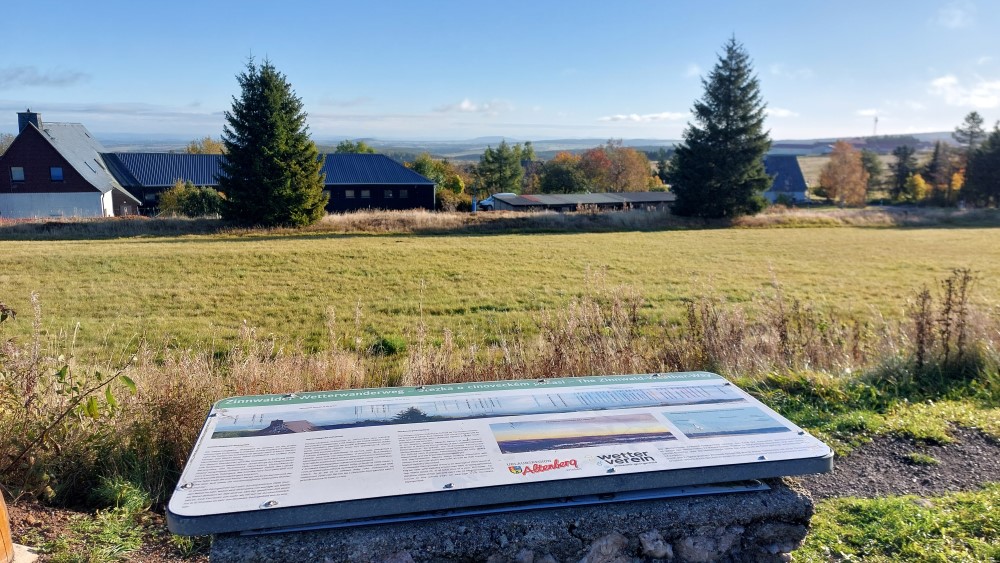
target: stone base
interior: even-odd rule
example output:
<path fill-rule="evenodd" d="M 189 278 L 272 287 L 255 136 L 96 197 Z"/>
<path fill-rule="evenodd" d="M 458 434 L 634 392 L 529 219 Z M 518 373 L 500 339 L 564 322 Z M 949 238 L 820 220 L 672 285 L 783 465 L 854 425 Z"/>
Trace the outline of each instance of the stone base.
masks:
<path fill-rule="evenodd" d="M 213 538 L 210 559 L 213 563 L 245 562 L 394 563 L 451 562 L 582 563 L 623 563 L 641 561 L 699 562 L 720 561 L 787 561 L 806 535 L 814 507 L 810 496 L 791 482 L 779 479 L 767 481 L 772 489 L 764 491 L 631 502 L 351 528 L 256 536 L 220 535 Z"/>

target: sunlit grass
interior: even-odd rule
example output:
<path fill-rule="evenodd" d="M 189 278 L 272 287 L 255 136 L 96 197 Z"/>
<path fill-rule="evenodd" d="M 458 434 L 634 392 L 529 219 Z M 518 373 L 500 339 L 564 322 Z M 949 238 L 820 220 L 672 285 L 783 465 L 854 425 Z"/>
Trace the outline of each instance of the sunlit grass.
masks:
<path fill-rule="evenodd" d="M 76 331 L 77 349 L 92 350 L 108 345 L 120 348 L 140 337 L 182 348 L 209 341 L 222 350 L 230 347 L 244 322 L 288 342 L 297 340 L 314 349 L 326 347 L 328 322 L 355 323 L 372 335 L 412 341 L 415 327 L 422 319 L 431 335 L 448 328 L 459 343 L 489 338 L 520 324 L 530 331 L 530 317 L 541 310 L 563 307 L 597 280 L 608 286 L 629 285 L 644 295 L 643 316 L 650 322 L 678 319 L 686 300 L 714 293 L 732 302 L 747 302 L 779 280 L 787 296 L 840 311 L 902 315 L 901 299 L 957 267 L 968 267 L 978 273 L 978 294 L 989 298 L 1000 293 L 1000 231 L 993 229 L 728 229 L 688 231 L 471 236 L 367 235 L 245 236 L 212 235 L 140 239 L 61 241 L 3 241 L 0 300 L 24 311 L 30 291 L 39 292 L 50 330 Z"/>
<path fill-rule="evenodd" d="M 803 547 L 794 553 L 795 561 L 814 562 L 863 560 L 873 562 L 910 561 L 951 563 L 997 561 L 1000 554 L 1000 484 L 990 484 L 981 491 L 952 494 L 925 499 L 909 496 L 863 499 L 845 498 L 820 501 L 812 521 L 812 527 Z"/>

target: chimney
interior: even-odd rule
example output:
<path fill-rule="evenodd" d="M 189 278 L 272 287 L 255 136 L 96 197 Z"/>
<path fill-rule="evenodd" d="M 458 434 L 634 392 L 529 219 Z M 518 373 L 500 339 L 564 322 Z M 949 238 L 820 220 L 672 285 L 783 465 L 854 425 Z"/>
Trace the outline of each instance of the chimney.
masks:
<path fill-rule="evenodd" d="M 29 108 L 24 112 L 18 112 L 18 127 L 19 133 L 25 129 L 29 123 L 34 125 L 37 129 L 41 130 L 42 125 L 41 121 L 40 114 L 35 112 L 31 112 Z"/>

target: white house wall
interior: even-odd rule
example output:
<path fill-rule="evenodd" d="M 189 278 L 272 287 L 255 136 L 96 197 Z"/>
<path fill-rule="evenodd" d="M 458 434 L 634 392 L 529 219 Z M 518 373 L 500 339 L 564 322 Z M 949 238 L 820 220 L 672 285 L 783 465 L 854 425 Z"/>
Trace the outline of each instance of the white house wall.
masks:
<path fill-rule="evenodd" d="M 0 218 L 8 219 L 15 218 L 76 217 L 96 217 L 113 215 L 113 208 L 110 191 L 106 193 L 96 192 L 60 193 L 28 193 L 22 194 L 0 193 Z"/>

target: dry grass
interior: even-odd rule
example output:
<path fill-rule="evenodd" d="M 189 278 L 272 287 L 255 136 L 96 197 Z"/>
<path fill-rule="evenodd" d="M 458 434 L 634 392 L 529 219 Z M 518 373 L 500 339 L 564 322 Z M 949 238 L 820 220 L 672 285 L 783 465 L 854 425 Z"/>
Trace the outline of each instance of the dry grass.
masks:
<path fill-rule="evenodd" d="M 0 486 L 9 491 L 69 502 L 87 502 L 80 494 L 113 477 L 137 484 L 158 502 L 167 499 L 212 403 L 228 396 L 406 384 L 413 385 L 468 381 L 707 369 L 785 393 L 802 395 L 789 409 L 813 415 L 812 396 L 851 398 L 841 385 L 873 385 L 870 392 L 852 395 L 885 410 L 892 400 L 977 396 L 995 404 L 1000 394 L 1000 313 L 970 304 L 968 272 L 951 277 L 929 300 L 917 295 L 911 317 L 894 321 L 815 309 L 785 296 L 777 285 L 761 292 L 749 303 L 738 304 L 707 295 L 688 302 L 686 319 L 676 323 L 650 322 L 640 312 L 646 301 L 636 290 L 591 279 L 584 293 L 564 307 L 540 311 L 533 319 L 535 330 L 511 329 L 488 340 L 459 346 L 447 330 L 435 335 L 421 322 L 415 343 L 395 357 L 385 356 L 392 343 L 366 346 L 361 322 L 337 324 L 330 315 L 327 326 L 328 350 L 310 353 L 244 326 L 237 344 L 222 355 L 207 346 L 183 349 L 140 342 L 134 355 L 99 369 L 111 373 L 121 364 L 137 386 L 133 394 L 114 382 L 106 386 L 114 398 L 96 392 L 95 411 L 67 406 L 66 383 L 55 373 L 65 363 L 72 381 L 84 383 L 103 378 L 84 358 L 60 358 L 71 342 L 42 339 L 39 310 L 34 310 L 35 337 L 24 342 L 9 338 L 0 352 L 0 424 L 16 430 L 0 438 L 0 460 L 13 460 L 27 438 L 56 421 L 49 436 L 20 461 L 0 471 Z M 818 373 L 815 379 L 774 380 L 772 376 L 783 373 Z M 867 384 L 851 375 L 865 370 L 877 375 Z M 847 404 L 832 404 L 826 398 L 822 409 L 850 409 Z M 73 417 L 59 418 L 68 408 Z"/>
<path fill-rule="evenodd" d="M 736 227 L 753 228 L 786 227 L 926 227 L 949 226 L 980 226 L 987 227 L 1000 226 L 1000 210 L 992 209 L 913 208 L 895 207 L 874 207 L 862 209 L 838 209 L 834 208 L 814 209 L 791 209 L 776 205 L 757 215 L 738 218 L 731 223 Z"/>

